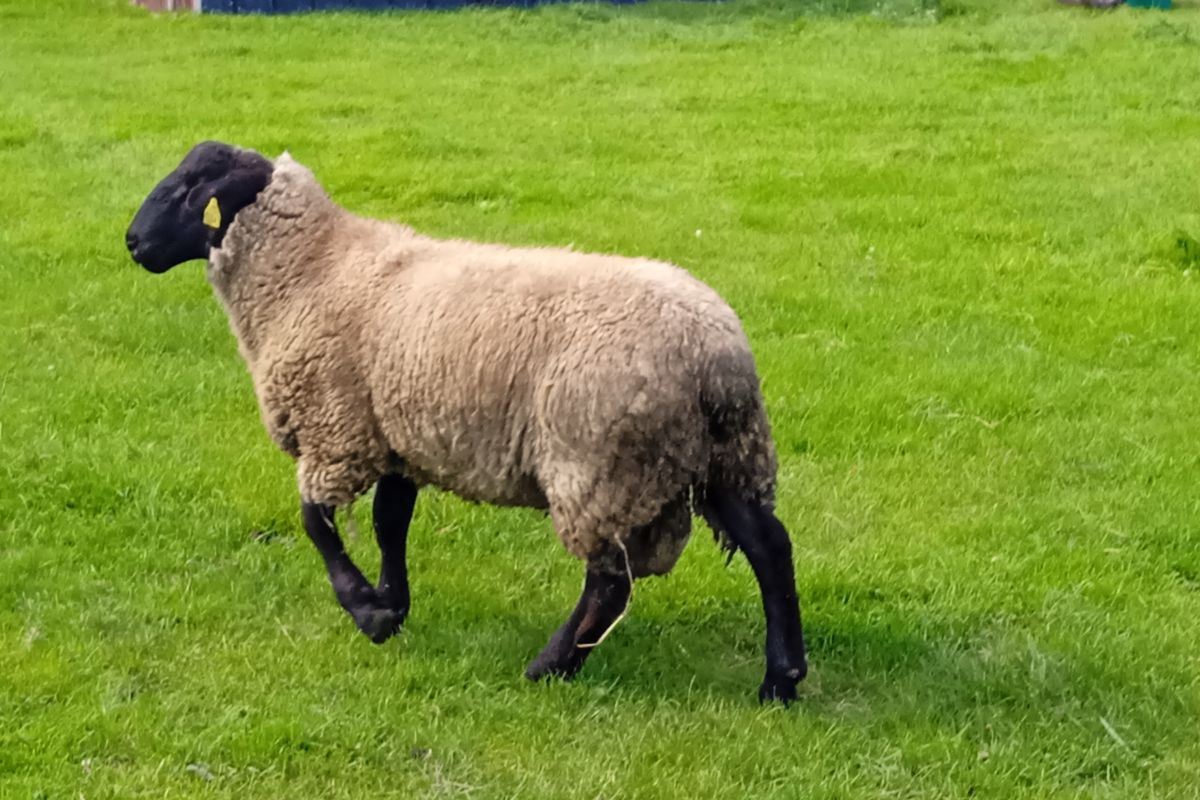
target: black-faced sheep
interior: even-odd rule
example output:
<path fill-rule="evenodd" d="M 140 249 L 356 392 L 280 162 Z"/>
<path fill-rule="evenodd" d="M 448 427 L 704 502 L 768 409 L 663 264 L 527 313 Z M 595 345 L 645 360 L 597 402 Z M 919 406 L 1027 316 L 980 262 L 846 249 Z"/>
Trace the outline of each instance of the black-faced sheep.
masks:
<path fill-rule="evenodd" d="M 525 671 L 530 678 L 573 675 L 626 609 L 634 578 L 669 572 L 689 537 L 695 507 L 728 547 L 745 553 L 759 582 L 766 616 L 766 672 L 759 698 L 790 701 L 807 667 L 788 533 L 773 513 L 776 459 L 751 350 L 736 315 L 715 292 L 674 265 L 640 259 L 433 239 L 400 225 L 357 217 L 333 203 L 310 172 L 286 154 L 273 162 L 252 151 L 205 141 L 149 193 L 127 232 L 126 243 L 135 261 L 156 274 L 191 259 L 208 258 L 207 276 L 225 309 L 254 382 L 264 424 L 277 445 L 296 459 L 305 530 L 324 559 L 336 597 L 364 634 L 381 643 L 399 629 L 409 609 L 405 540 L 419 485 L 439 486 L 471 500 L 547 510 L 566 549 L 587 563 L 584 589 L 574 612 Z M 334 511 L 374 485 L 374 521 L 383 564 L 378 585 L 371 586 L 346 553 L 334 523 Z"/>

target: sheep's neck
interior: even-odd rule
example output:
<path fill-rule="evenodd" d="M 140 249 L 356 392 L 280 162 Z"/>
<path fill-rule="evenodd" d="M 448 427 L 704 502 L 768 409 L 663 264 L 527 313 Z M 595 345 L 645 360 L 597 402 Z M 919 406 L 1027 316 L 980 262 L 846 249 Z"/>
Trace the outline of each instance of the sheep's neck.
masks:
<path fill-rule="evenodd" d="M 228 231 L 224 247 L 210 254 L 208 278 L 226 311 L 244 357 L 253 366 L 261 350 L 273 336 L 272 332 L 287 327 L 288 318 L 294 318 L 318 292 L 317 286 L 322 260 L 319 255 L 325 247 L 329 232 L 329 202 L 309 201 L 294 213 L 282 214 L 274 206 L 276 200 L 269 186 L 259 202 L 243 210 Z"/>
<path fill-rule="evenodd" d="M 272 332 L 298 313 L 298 309 L 313 293 L 307 278 L 298 267 L 303 268 L 307 259 L 284 248 L 258 247 L 217 254 L 209 261 L 208 278 L 225 310 L 244 357 L 253 366 L 263 347 L 272 337 Z"/>

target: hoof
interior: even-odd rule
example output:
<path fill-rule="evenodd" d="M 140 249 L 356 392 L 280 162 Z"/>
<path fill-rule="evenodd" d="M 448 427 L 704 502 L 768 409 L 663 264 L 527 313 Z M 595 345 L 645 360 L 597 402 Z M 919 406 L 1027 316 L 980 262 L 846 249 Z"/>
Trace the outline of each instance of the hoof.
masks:
<path fill-rule="evenodd" d="M 548 654 L 544 652 L 528 664 L 525 671 L 525 678 L 535 682 L 550 678 L 559 678 L 563 680 L 570 680 L 580 671 L 587 654 L 581 651 L 565 654 Z"/>
<path fill-rule="evenodd" d="M 760 703 L 779 702 L 786 706 L 790 705 L 796 698 L 797 694 L 796 689 L 798 683 L 806 676 L 807 670 L 806 665 L 799 668 L 792 668 L 780 671 L 769 671 L 759 689 L 758 695 Z"/>
<path fill-rule="evenodd" d="M 355 622 L 361 632 L 377 644 L 381 644 L 400 631 L 406 615 L 401 611 L 375 606 L 357 608 L 352 614 Z"/>

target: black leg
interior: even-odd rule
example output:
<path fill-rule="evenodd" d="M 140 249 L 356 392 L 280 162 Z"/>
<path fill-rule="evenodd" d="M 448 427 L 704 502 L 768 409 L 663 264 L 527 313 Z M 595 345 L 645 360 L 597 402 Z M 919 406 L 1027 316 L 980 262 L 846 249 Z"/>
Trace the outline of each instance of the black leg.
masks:
<path fill-rule="evenodd" d="M 306 532 L 325 562 L 330 582 L 338 601 L 354 620 L 359 629 L 376 643 L 382 643 L 399 629 L 403 618 L 393 610 L 382 605 L 374 588 L 369 585 L 361 572 L 346 553 L 334 521 L 334 507 L 304 501 L 302 505 L 302 516 Z"/>
<path fill-rule="evenodd" d="M 401 621 L 407 616 L 410 606 L 410 598 L 406 559 L 406 546 L 408 530 L 415 504 L 418 488 L 413 482 L 399 475 L 389 474 L 382 477 L 377 484 L 373 507 L 373 516 L 376 538 L 381 554 L 381 570 L 377 591 L 381 604 L 399 613 Z"/>
<path fill-rule="evenodd" d="M 566 622 L 557 630 L 541 653 L 527 666 L 525 674 L 531 681 L 550 676 L 569 678 L 577 673 L 592 650 L 619 619 L 627 607 L 632 587 L 630 574 L 593 571 L 590 566 L 586 574 L 584 589 L 576 607 Z"/>
<path fill-rule="evenodd" d="M 705 510 L 715 517 L 709 521 L 725 533 L 733 547 L 744 551 L 759 583 L 766 620 L 766 674 L 759 691 L 760 700 L 777 700 L 788 703 L 796 698 L 796 685 L 807 675 L 807 661 L 793 567 L 791 543 L 786 529 L 770 510 L 748 504 L 728 493 L 712 492 Z"/>

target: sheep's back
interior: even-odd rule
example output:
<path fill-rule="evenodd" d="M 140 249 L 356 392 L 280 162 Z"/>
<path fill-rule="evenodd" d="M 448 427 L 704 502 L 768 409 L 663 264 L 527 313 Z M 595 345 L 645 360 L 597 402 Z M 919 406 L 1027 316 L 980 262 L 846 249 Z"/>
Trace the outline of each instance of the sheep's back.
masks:
<path fill-rule="evenodd" d="M 468 498 L 503 504 L 546 506 L 547 471 L 567 469 L 562 459 L 617 460 L 613 447 L 629 449 L 640 435 L 646 448 L 676 464 L 674 482 L 692 480 L 687 469 L 700 468 L 705 459 L 700 401 L 703 373 L 714 352 L 748 350 L 735 316 L 717 295 L 679 268 L 657 262 L 567 252 L 416 239 L 375 268 L 376 319 L 370 328 L 382 341 L 365 343 L 372 362 L 373 403 L 384 435 L 414 478 L 455 491 Z"/>

